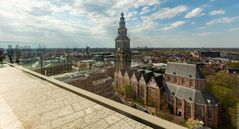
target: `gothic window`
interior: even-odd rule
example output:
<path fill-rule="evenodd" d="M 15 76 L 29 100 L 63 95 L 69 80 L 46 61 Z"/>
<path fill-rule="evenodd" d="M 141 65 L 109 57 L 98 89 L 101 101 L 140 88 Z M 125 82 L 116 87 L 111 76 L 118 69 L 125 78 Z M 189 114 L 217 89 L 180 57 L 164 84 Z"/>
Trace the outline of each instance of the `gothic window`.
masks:
<path fill-rule="evenodd" d="M 174 79 L 174 83 L 177 83 L 177 77 L 175 75 Z"/>
<path fill-rule="evenodd" d="M 151 90 L 151 96 L 155 96 L 155 91 L 153 90 Z"/>
<path fill-rule="evenodd" d="M 183 78 L 181 78 L 181 82 L 183 86 L 185 83 L 185 79 Z"/>
<path fill-rule="evenodd" d="M 197 105 L 196 108 L 196 117 L 200 119 L 203 119 L 204 115 L 204 106 Z"/>
<path fill-rule="evenodd" d="M 193 80 L 190 79 L 189 81 L 189 85 L 190 87 L 193 86 Z"/>
<path fill-rule="evenodd" d="M 150 90 L 148 90 L 148 95 L 151 96 L 152 95 L 152 91 Z"/>
<path fill-rule="evenodd" d="M 140 93 L 141 97 L 144 97 L 144 90 L 143 86 L 140 86 L 140 91 L 141 95 Z"/>
<path fill-rule="evenodd" d="M 170 95 L 169 102 L 170 105 L 174 105 L 174 98 L 175 97 L 171 96 Z"/>
<path fill-rule="evenodd" d="M 186 115 L 189 116 L 191 115 L 191 108 L 190 103 L 186 102 Z"/>
<path fill-rule="evenodd" d="M 213 116 L 213 108 L 212 107 L 208 107 L 208 117 L 210 120 Z"/>
<path fill-rule="evenodd" d="M 170 76 L 168 74 L 167 79 L 168 83 L 170 80 Z"/>
<path fill-rule="evenodd" d="M 182 101 L 179 99 L 177 99 L 177 107 L 180 108 L 182 107 Z"/>

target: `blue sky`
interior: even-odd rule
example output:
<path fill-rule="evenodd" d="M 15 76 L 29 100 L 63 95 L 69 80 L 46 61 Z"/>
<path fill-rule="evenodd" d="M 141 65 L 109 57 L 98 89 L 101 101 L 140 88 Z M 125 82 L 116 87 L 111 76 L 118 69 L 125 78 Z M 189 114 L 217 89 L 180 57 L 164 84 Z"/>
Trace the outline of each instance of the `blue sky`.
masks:
<path fill-rule="evenodd" d="M 49 47 L 85 47 L 87 45 L 91 47 L 114 47 L 114 40 L 117 35 L 118 24 L 121 11 L 125 11 L 126 23 L 127 21 L 128 34 L 131 40 L 131 47 L 145 46 L 152 47 L 239 47 L 239 0 L 2 0 L 0 3 L 0 41 L 32 42 L 34 44 L 43 44 Z"/>

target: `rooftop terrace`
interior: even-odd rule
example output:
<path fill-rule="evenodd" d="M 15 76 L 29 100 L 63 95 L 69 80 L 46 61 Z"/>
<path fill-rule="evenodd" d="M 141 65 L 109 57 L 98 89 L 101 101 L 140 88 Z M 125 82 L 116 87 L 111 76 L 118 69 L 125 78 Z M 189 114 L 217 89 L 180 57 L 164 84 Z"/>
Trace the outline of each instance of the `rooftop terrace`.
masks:
<path fill-rule="evenodd" d="M 48 77 L 39 74 L 23 68 L 20 66 L 13 66 L 5 65 L 0 68 L 0 129 L 66 129 L 94 128 L 101 129 L 137 129 L 162 128 L 183 129 L 183 127 L 177 125 L 129 107 L 78 88 L 72 86 Z"/>

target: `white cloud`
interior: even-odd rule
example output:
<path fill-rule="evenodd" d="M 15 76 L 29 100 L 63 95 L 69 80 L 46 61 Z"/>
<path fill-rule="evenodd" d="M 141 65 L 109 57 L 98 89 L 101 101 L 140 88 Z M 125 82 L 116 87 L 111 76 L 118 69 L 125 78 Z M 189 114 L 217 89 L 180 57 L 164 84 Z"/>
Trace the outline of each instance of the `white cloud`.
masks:
<path fill-rule="evenodd" d="M 145 20 L 143 21 L 139 24 L 136 26 L 137 27 L 130 30 L 130 31 L 134 33 L 140 33 L 146 30 L 152 30 L 156 29 L 157 24 L 153 21 L 151 20 Z"/>
<path fill-rule="evenodd" d="M 161 20 L 165 19 L 169 19 L 179 15 L 180 14 L 186 11 L 187 10 L 187 6 L 183 5 L 178 6 L 173 8 L 163 8 L 157 11 L 151 15 L 149 16 L 143 17 L 143 18 L 158 19 L 163 19 Z"/>
<path fill-rule="evenodd" d="M 183 26 L 185 23 L 185 21 L 178 21 L 176 22 L 175 22 L 171 24 L 168 26 L 162 28 L 162 30 L 166 31 L 169 30 L 174 29 L 178 27 Z"/>
<path fill-rule="evenodd" d="M 136 8 L 140 6 L 151 5 L 161 3 L 159 2 L 163 0 L 161 0 L 157 1 L 159 0 L 114 0 L 116 4 L 114 4 L 116 5 L 112 7 L 115 8 L 130 8 L 134 7 Z"/>
<path fill-rule="evenodd" d="M 203 33 L 198 33 L 195 35 L 200 36 L 207 36 L 215 34 L 211 32 L 201 32 Z"/>
<path fill-rule="evenodd" d="M 203 15 L 203 13 L 202 15 L 203 9 L 201 8 L 196 8 L 194 9 L 190 12 L 186 14 L 185 18 L 190 18 L 197 17 Z"/>
<path fill-rule="evenodd" d="M 142 14 L 140 15 L 148 13 L 152 10 L 148 7 L 150 6 L 144 6 L 141 10 L 140 14 Z"/>
<path fill-rule="evenodd" d="M 239 31 L 239 27 L 237 28 L 231 28 L 226 31 L 232 32 Z"/>
<path fill-rule="evenodd" d="M 19 1 L 13 0 L 7 0 L 5 1 L 0 1 L 0 27 L 1 33 L 0 40 L 15 40 L 21 39 L 21 41 L 34 41 L 55 42 L 59 43 L 72 42 L 78 43 L 82 42 L 93 42 L 95 41 L 100 42 L 99 38 L 104 42 L 109 42 L 103 45 L 108 46 L 113 45 L 114 39 L 117 33 L 117 28 L 120 15 L 122 8 L 125 13 L 126 21 L 131 21 L 141 18 L 137 16 L 141 13 L 137 11 L 136 8 L 141 7 L 147 7 L 147 11 L 151 5 L 158 6 L 163 0 L 103 0 L 99 1 L 91 0 L 59 0 L 55 1 L 43 0 L 23 0 Z M 153 28 L 157 25 L 152 21 L 142 22 L 145 26 L 141 28 L 141 30 Z M 19 38 L 8 38 L 13 36 L 11 35 L 17 35 L 13 37 L 21 37 Z M 140 24 L 139 22 L 135 25 Z"/>
<path fill-rule="evenodd" d="M 208 27 L 204 26 L 201 26 L 197 29 L 204 30 Z"/>
<path fill-rule="evenodd" d="M 143 32 L 145 30 L 161 30 L 157 28 L 158 24 L 155 20 L 159 19 L 163 20 L 166 19 L 170 19 L 179 15 L 187 10 L 187 6 L 181 5 L 179 6 L 177 6 L 173 8 L 163 8 L 157 11 L 152 14 L 147 16 L 143 16 L 141 17 L 142 21 L 137 27 L 138 28 L 136 28 L 131 31 L 136 32 Z M 176 24 L 183 24 L 180 22 L 178 22 L 172 25 L 174 26 L 176 25 L 175 29 L 178 25 Z M 175 28 L 174 27 L 170 28 L 169 26 L 168 30 L 171 29 Z M 164 28 L 167 29 L 167 27 Z"/>
<path fill-rule="evenodd" d="M 234 21 L 239 20 L 239 16 L 234 16 L 236 17 L 225 17 L 217 19 L 212 20 L 206 23 L 206 25 L 211 25 L 223 23 L 226 24 L 230 23 Z"/>
<path fill-rule="evenodd" d="M 223 10 L 214 10 L 210 12 L 209 13 L 210 16 L 216 15 L 220 15 L 225 14 L 225 11 Z"/>
<path fill-rule="evenodd" d="M 167 34 L 161 30 L 170 30 L 184 25 L 185 21 L 173 21 L 177 18 L 183 18 L 188 8 L 186 5 L 177 5 L 174 7 L 170 7 L 166 4 L 160 4 L 168 0 L 0 0 L 0 40 L 20 41 L 34 42 L 34 41 L 47 43 L 49 46 L 57 47 L 61 45 L 64 47 L 68 46 L 72 47 L 72 44 L 77 47 L 85 47 L 85 43 L 94 47 L 114 47 L 114 39 L 117 34 L 117 30 L 120 14 L 122 10 L 125 12 L 126 21 L 130 36 L 132 40 L 138 40 L 133 38 L 136 34 L 140 37 L 148 36 L 150 46 L 152 40 L 154 46 L 158 44 L 160 37 L 165 34 L 165 39 L 170 39 L 173 45 L 181 37 L 185 38 L 186 36 Z M 220 23 L 219 21 L 215 21 L 207 24 L 213 24 Z M 196 25 L 200 25 L 200 21 L 195 21 Z M 194 24 L 191 20 L 187 22 Z M 236 19 L 232 20 L 228 20 L 229 23 Z M 207 7 L 200 6 L 202 9 Z M 167 24 L 166 22 L 169 22 L 173 24 Z M 202 15 L 202 10 L 199 14 Z M 177 38 L 172 38 L 173 35 Z M 54 46 L 51 43 L 56 45 Z"/>

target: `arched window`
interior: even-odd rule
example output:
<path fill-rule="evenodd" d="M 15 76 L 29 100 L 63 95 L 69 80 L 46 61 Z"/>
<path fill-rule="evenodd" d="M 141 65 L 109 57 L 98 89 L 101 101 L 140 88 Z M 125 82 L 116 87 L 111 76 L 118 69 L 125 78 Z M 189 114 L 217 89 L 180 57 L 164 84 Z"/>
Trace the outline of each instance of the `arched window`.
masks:
<path fill-rule="evenodd" d="M 191 116 L 191 106 L 189 102 L 186 102 L 186 116 Z"/>
<path fill-rule="evenodd" d="M 190 79 L 189 82 L 189 87 L 193 86 L 193 80 Z"/>
<path fill-rule="evenodd" d="M 183 78 L 181 78 L 181 82 L 183 86 L 185 83 L 185 79 Z"/>
<path fill-rule="evenodd" d="M 209 106 L 208 109 L 208 117 L 210 120 L 213 116 L 213 108 Z"/>
<path fill-rule="evenodd" d="M 205 106 L 197 105 L 196 108 L 196 117 L 200 119 L 203 119 L 204 115 L 204 110 L 205 112 L 204 107 Z"/>
<path fill-rule="evenodd" d="M 177 108 L 181 108 L 182 106 L 182 101 L 179 99 L 177 99 Z"/>
<path fill-rule="evenodd" d="M 175 75 L 174 79 L 174 83 L 177 83 L 177 77 Z"/>
<path fill-rule="evenodd" d="M 168 83 L 170 80 L 170 76 L 168 74 L 167 79 Z"/>

